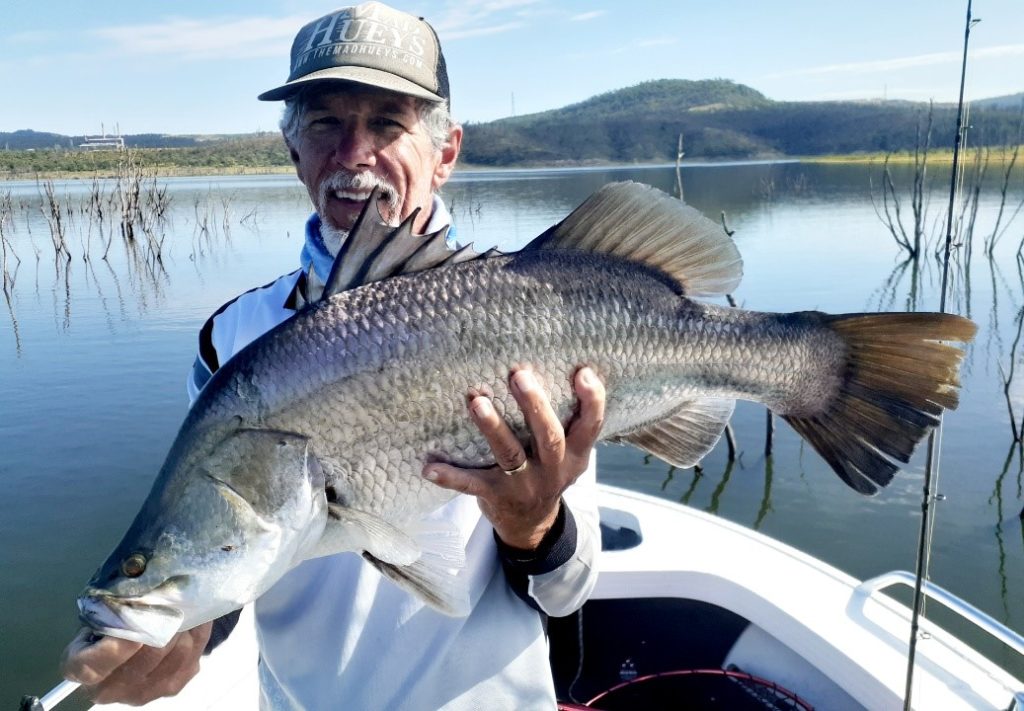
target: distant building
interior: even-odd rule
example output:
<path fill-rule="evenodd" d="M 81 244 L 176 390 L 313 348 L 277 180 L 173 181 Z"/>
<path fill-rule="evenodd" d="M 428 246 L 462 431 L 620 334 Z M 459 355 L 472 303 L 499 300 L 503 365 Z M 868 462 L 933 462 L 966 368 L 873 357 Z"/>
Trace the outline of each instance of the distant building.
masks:
<path fill-rule="evenodd" d="M 101 124 L 101 135 L 87 136 L 83 136 L 83 142 L 78 146 L 86 150 L 124 150 L 126 146 L 123 138 L 118 129 L 116 135 L 108 135 Z"/>

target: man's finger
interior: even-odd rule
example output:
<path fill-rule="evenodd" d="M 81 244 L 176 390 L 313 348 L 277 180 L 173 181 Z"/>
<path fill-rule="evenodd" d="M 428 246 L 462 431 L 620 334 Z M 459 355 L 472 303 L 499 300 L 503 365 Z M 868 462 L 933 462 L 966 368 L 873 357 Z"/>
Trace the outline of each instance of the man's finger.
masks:
<path fill-rule="evenodd" d="M 443 488 L 479 497 L 490 493 L 494 484 L 495 475 L 502 476 L 493 469 L 465 469 L 441 463 L 430 463 L 424 467 L 423 477 Z"/>
<path fill-rule="evenodd" d="M 569 425 L 566 437 L 566 450 L 576 457 L 588 457 L 600 434 L 604 421 L 606 392 L 603 383 L 589 366 L 578 369 L 574 379 L 575 392 L 580 405 L 578 414 Z"/>
<path fill-rule="evenodd" d="M 511 391 L 524 415 L 532 436 L 534 451 L 541 464 L 547 466 L 556 466 L 562 461 L 565 451 L 565 433 L 548 397 L 533 372 L 528 370 L 519 370 L 511 377 Z"/>
<path fill-rule="evenodd" d="M 87 686 L 98 684 L 142 649 L 143 644 L 113 637 L 104 637 L 97 640 L 92 630 L 88 628 L 82 628 L 64 651 L 61 666 L 64 677 L 71 681 L 75 681 Z"/>
<path fill-rule="evenodd" d="M 512 430 L 496 411 L 493 404 L 487 396 L 476 396 L 470 400 L 469 407 L 472 419 L 487 441 L 495 458 L 498 467 L 504 470 L 513 470 L 520 466 L 526 461 L 527 457 L 522 445 Z"/>
<path fill-rule="evenodd" d="M 212 630 L 212 623 L 207 623 L 178 634 L 163 648 L 146 647 L 113 673 L 95 691 L 95 701 L 101 704 L 120 701 L 134 705 L 144 704 L 159 698 L 177 694 L 199 672 L 199 662 Z"/>
<path fill-rule="evenodd" d="M 138 679 L 148 677 L 171 653 L 177 644 L 177 635 L 164 648 L 156 648 L 148 646 L 144 646 L 138 651 L 126 662 L 108 676 L 107 682 L 113 685 L 120 684 L 124 678 L 128 678 L 131 683 Z"/>
<path fill-rule="evenodd" d="M 149 678 L 157 680 L 153 692 L 158 694 L 155 698 L 177 694 L 199 672 L 199 662 L 212 630 L 212 623 L 207 623 L 182 634 L 173 649 L 161 659 L 157 665 L 149 674 Z"/>

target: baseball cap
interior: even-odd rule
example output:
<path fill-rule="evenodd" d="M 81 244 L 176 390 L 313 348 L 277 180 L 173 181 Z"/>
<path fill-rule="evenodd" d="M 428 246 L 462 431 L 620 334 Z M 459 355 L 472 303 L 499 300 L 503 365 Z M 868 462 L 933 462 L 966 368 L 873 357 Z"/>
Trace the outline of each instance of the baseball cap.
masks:
<path fill-rule="evenodd" d="M 257 99 L 265 101 L 283 100 L 311 82 L 343 80 L 381 88 L 435 102 L 450 99 L 446 65 L 436 32 L 424 19 L 400 11 L 378 2 L 366 2 L 356 6 L 341 8 L 302 27 L 296 36 L 291 49 L 290 73 L 286 83 L 259 95 Z"/>

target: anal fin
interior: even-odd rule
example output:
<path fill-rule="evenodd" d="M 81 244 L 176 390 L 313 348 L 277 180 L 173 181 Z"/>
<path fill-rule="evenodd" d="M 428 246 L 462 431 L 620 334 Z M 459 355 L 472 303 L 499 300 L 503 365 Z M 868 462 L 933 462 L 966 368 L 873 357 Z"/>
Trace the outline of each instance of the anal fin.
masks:
<path fill-rule="evenodd" d="M 646 425 L 636 430 L 610 439 L 615 442 L 628 443 L 661 459 L 674 466 L 685 468 L 694 466 L 714 448 L 720 438 L 734 410 L 735 401 L 730 399 L 700 398 L 685 403 L 668 417 Z"/>

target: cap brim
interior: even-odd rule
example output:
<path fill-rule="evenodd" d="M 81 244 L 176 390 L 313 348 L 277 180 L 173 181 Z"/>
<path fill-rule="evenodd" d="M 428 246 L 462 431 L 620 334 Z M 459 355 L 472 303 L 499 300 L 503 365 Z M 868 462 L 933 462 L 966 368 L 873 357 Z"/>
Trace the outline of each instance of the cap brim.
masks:
<path fill-rule="evenodd" d="M 442 96 L 428 90 L 419 85 L 390 73 L 371 68 L 348 66 L 346 67 L 334 67 L 316 71 L 261 94 L 257 98 L 262 101 L 274 101 L 285 100 L 302 88 L 313 83 L 339 81 L 352 82 L 395 92 L 434 102 L 440 102 L 445 100 Z"/>

